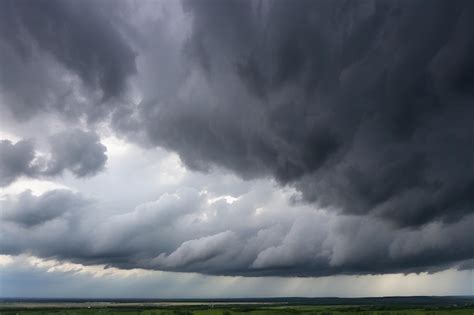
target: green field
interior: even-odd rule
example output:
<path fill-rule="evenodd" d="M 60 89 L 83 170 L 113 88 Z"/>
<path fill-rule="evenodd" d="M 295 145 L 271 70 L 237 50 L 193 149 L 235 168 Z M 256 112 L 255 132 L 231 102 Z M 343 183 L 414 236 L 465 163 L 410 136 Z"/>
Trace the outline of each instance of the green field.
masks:
<path fill-rule="evenodd" d="M 372 306 L 368 305 L 360 306 L 346 306 L 296 305 L 261 305 L 257 304 L 247 305 L 234 305 L 230 304 L 222 305 L 212 305 L 180 305 L 158 306 L 138 306 L 134 307 L 122 306 L 115 306 L 82 308 L 40 307 L 30 307 L 6 306 L 0 307 L 0 315 L 44 315 L 48 314 L 63 315 L 90 315 L 94 314 L 111 315 L 141 315 L 180 314 L 184 315 L 225 314 L 252 314 L 256 315 L 283 314 L 306 314 L 329 315 L 474 315 L 474 306 L 453 306 L 409 307 L 397 305 L 395 306 Z"/>

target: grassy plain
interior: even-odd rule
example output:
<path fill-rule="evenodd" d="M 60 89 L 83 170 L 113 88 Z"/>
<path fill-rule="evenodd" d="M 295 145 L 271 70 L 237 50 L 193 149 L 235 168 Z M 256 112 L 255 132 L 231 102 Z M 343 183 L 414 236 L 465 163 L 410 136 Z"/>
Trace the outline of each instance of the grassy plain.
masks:
<path fill-rule="evenodd" d="M 174 314 L 189 315 L 221 315 L 242 314 L 255 315 L 288 314 L 343 315 L 474 315 L 474 305 L 428 306 L 378 305 L 330 305 L 326 306 L 322 305 L 267 304 L 230 304 L 225 303 L 219 304 L 177 304 L 135 305 L 131 306 L 124 305 L 102 306 L 98 305 L 87 307 L 73 306 L 63 307 L 59 304 L 54 306 L 44 306 L 0 305 L 0 315 L 93 315 L 97 314 L 102 315 L 170 315 Z"/>

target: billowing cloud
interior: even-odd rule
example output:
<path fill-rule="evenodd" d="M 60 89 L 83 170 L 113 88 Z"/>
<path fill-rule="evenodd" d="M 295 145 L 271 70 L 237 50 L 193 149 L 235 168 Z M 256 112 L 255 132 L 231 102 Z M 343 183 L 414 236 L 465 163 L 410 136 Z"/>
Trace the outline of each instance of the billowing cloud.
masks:
<path fill-rule="evenodd" d="M 237 246 L 234 233 L 231 231 L 225 231 L 216 234 L 183 242 L 178 248 L 168 255 L 163 253 L 154 259 L 153 263 L 157 266 L 163 266 L 166 268 L 175 269 L 184 268 L 188 266 L 198 266 L 203 263 L 204 270 L 208 269 L 207 265 L 211 264 L 219 256 L 235 250 Z"/>
<path fill-rule="evenodd" d="M 29 191 L 24 192 L 17 196 L 10 196 L 5 200 L 0 201 L 2 211 L 0 215 L 1 219 L 7 222 L 12 222 L 26 228 L 30 228 L 58 218 L 63 214 L 72 212 L 77 210 L 87 202 L 78 195 L 66 190 L 52 190 L 40 196 L 35 196 Z"/>
<path fill-rule="evenodd" d="M 77 2 L 73 1 L 40 1 L 33 3 L 26 1 L 1 1 L 1 27 L 0 54 L 5 62 L 0 80 L 6 104 L 19 119 L 26 119 L 35 114 L 50 110 L 54 110 L 75 116 L 85 113 L 92 120 L 98 119 L 106 108 L 102 105 L 109 104 L 110 98 L 122 96 L 126 88 L 128 78 L 136 72 L 135 63 L 135 54 L 109 16 L 109 6 L 95 7 L 92 1 Z M 88 95 L 88 102 L 84 102 L 84 95 Z M 86 94 L 83 88 L 87 88 L 91 91 Z"/>
<path fill-rule="evenodd" d="M 49 140 L 50 153 L 44 155 L 40 155 L 35 152 L 35 147 L 32 141 L 28 140 L 23 140 L 13 143 L 9 140 L 2 140 L 0 143 L 0 187 L 9 185 L 19 177 L 23 176 L 35 178 L 48 177 L 60 175 L 66 170 L 68 170 L 78 177 L 92 176 L 103 169 L 107 160 L 106 151 L 106 147 L 100 143 L 99 137 L 93 132 L 86 132 L 78 129 L 74 129 L 51 136 Z"/>
<path fill-rule="evenodd" d="M 35 157 L 34 147 L 31 141 L 23 140 L 13 144 L 10 140 L 2 140 L 0 143 L 0 186 L 5 186 L 16 180 L 17 177 L 25 175 L 30 176 L 37 172 L 31 164 Z"/>
<path fill-rule="evenodd" d="M 57 134 L 52 136 L 50 140 L 51 146 L 51 157 L 47 163 L 47 167 L 44 172 L 48 175 L 56 175 L 62 173 L 66 168 L 74 174 L 79 177 L 92 175 L 103 169 L 107 160 L 106 151 L 106 147 L 100 143 L 99 137 L 94 133 L 88 132 L 84 132 L 80 130 L 73 130 Z"/>
<path fill-rule="evenodd" d="M 2 216 L 2 253 L 30 253 L 39 257 L 60 259 L 88 265 L 103 264 L 124 269 L 137 268 L 222 275 L 267 276 L 320 276 L 338 274 L 362 274 L 433 271 L 460 266 L 459 262 L 467 263 L 474 258 L 474 244 L 469 237 L 474 220 L 472 215 L 456 223 L 431 223 L 419 229 L 397 229 L 379 219 L 337 215 L 329 211 L 312 209 L 305 205 L 291 206 L 288 192 L 276 191 L 266 200 L 249 192 L 231 203 L 224 200 L 214 201 L 194 189 L 188 188 L 160 196 L 158 200 L 140 205 L 131 211 L 107 216 L 101 215 L 98 206 L 85 201 L 84 197 L 64 191 L 51 191 L 36 197 L 28 193 L 9 197 L 1 204 L 6 210 Z M 260 207 L 255 209 L 250 206 L 259 203 Z"/>
<path fill-rule="evenodd" d="M 108 198 L 83 204 L 81 195 L 53 191 L 41 196 L 24 193 L 1 200 L 7 210 L 2 216 L 2 243 L 5 253 L 24 253 L 80 263 L 222 275 L 269 276 L 312 276 L 422 271 L 472 266 L 474 247 L 470 234 L 474 225 L 474 131 L 473 127 L 474 5 L 471 1 L 320 1 L 197 1 L 142 3 L 124 0 L 113 5 L 107 1 L 38 1 L 33 4 L 20 1 L 2 1 L 0 12 L 0 113 L 7 130 L 24 140 L 0 142 L 0 186 L 7 186 L 20 178 L 46 178 L 61 181 Z M 103 171 L 107 161 L 106 148 L 100 141 L 106 137 L 120 139 L 113 174 L 101 181 L 80 182 Z M 176 167 L 157 161 L 157 147 L 177 153 L 183 164 Z M 234 173 L 239 179 L 226 182 L 220 177 L 224 171 Z M 129 150 L 135 150 L 134 162 L 121 163 Z M 135 195 L 125 202 L 113 194 Z M 137 174 L 128 169 L 130 164 L 143 170 Z M 46 130 L 52 125 L 54 130 L 44 135 L 36 129 Z M 170 167 L 166 176 L 160 173 L 162 167 Z"/>
<path fill-rule="evenodd" d="M 235 2 L 223 4 L 215 1 L 185 2 L 185 7 L 192 16 L 192 33 L 186 48 L 195 64 L 174 98 L 145 101 L 138 107 L 138 123 L 151 143 L 177 151 L 188 167 L 205 171 L 216 165 L 230 169 L 246 178 L 270 175 L 283 184 L 290 184 L 302 191 L 305 199 L 323 206 L 332 206 L 350 214 L 368 214 L 389 220 L 401 226 L 416 226 L 438 219 L 452 221 L 472 213 L 472 193 L 474 173 L 465 168 L 473 161 L 472 94 L 473 81 L 469 73 L 473 64 L 472 23 L 473 5 L 467 0 L 453 4 L 445 1 L 408 3 L 396 1 L 384 3 L 373 1 L 349 4 L 344 1 L 283 3 L 275 2 Z"/>

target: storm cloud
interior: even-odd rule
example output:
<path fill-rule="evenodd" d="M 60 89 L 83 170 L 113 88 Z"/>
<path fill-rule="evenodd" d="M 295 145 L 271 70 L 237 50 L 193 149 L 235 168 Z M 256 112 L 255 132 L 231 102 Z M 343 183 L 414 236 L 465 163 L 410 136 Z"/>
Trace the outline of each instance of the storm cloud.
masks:
<path fill-rule="evenodd" d="M 391 221 L 400 226 L 417 226 L 438 219 L 452 221 L 471 213 L 473 209 L 472 193 L 474 174 L 469 166 L 474 161 L 472 111 L 474 81 L 470 72 L 473 65 L 472 19 L 474 8 L 471 2 L 421 1 L 414 3 L 398 2 L 299 1 L 295 3 L 273 2 L 189 2 L 183 4 L 192 17 L 192 32 L 185 50 L 195 62 L 194 72 L 185 83 L 196 86 L 173 99 L 142 102 L 138 109 L 140 123 L 149 141 L 176 151 L 190 168 L 207 171 L 214 165 L 231 169 L 245 178 L 271 175 L 282 184 L 292 185 L 302 191 L 306 200 L 324 206 L 334 206 L 344 213 L 373 215 Z"/>
<path fill-rule="evenodd" d="M 127 269 L 139 268 L 220 275 L 266 276 L 312 276 L 433 271 L 454 267 L 472 266 L 474 247 L 471 235 L 474 225 L 474 2 L 466 0 L 376 1 L 319 0 L 313 1 L 224 1 L 212 0 L 175 2 L 93 1 L 17 1 L 0 3 L 0 114 L 6 133 L 18 134 L 19 141 L 0 141 L 0 186 L 8 187 L 20 179 L 54 180 L 84 189 L 90 183 L 96 184 L 88 191 L 116 191 L 120 195 L 159 188 L 139 201 L 91 200 L 85 194 L 51 190 L 40 195 L 27 192 L 0 198 L 2 209 L 1 249 L 5 255 L 23 253 L 90 265 L 101 264 Z M 158 162 L 156 152 L 163 149 L 180 157 Z M 114 162 L 116 174 L 103 174 L 107 161 Z M 239 180 L 221 181 L 225 171 L 235 175 Z M 109 158 L 103 138 L 110 142 L 114 160 Z M 147 171 L 135 173 L 127 169 L 130 164 Z M 129 150 L 139 152 L 128 160 Z M 163 177 L 161 167 L 171 169 Z M 53 129 L 45 135 L 37 131 Z"/>
<path fill-rule="evenodd" d="M 96 134 L 92 132 L 85 132 L 78 129 L 74 129 L 53 135 L 49 138 L 49 153 L 41 155 L 35 152 L 35 146 L 33 140 L 23 140 L 13 143 L 9 140 L 0 140 L 0 187 L 9 185 L 21 176 L 35 178 L 49 177 L 61 175 L 66 169 L 78 177 L 91 176 L 104 169 L 107 160 L 106 151 L 106 147 L 100 143 L 100 140 Z"/>
<path fill-rule="evenodd" d="M 39 196 L 32 195 L 30 190 L 2 201 L 2 211 L 0 217 L 7 222 L 13 222 L 20 226 L 30 228 L 44 223 L 59 217 L 63 214 L 73 211 L 81 206 L 85 204 L 85 200 L 79 196 L 66 190 L 54 190 Z"/>
<path fill-rule="evenodd" d="M 35 157 L 34 146 L 30 141 L 23 140 L 14 144 L 8 140 L 2 140 L 0 143 L 0 186 L 4 186 L 10 184 L 18 177 L 24 175 L 30 176 L 36 173 L 35 168 L 31 164 Z"/>
<path fill-rule="evenodd" d="M 112 108 L 106 106 L 113 97 L 120 97 L 126 89 L 128 77 L 135 73 L 135 54 L 108 16 L 110 9 L 106 6 L 95 7 L 92 1 L 77 2 L 73 1 L 41 1 L 36 2 L 22 1 L 1 1 L 1 30 L 0 55 L 5 62 L 0 80 L 7 104 L 18 119 L 25 119 L 48 110 L 56 110 L 73 116 L 85 113 L 89 119 L 96 120 Z M 89 88 L 89 101 L 93 106 L 84 102 L 85 88 Z M 83 87 L 75 82 L 75 76 L 79 77 Z"/>
<path fill-rule="evenodd" d="M 361 274 L 432 271 L 459 266 L 473 258 L 474 244 L 470 238 L 474 216 L 468 216 L 463 221 L 451 224 L 431 223 L 417 230 L 396 229 L 381 220 L 356 216 L 339 216 L 327 211 L 317 211 L 306 206 L 290 207 L 288 198 L 275 191 L 271 198 L 280 198 L 279 207 L 274 207 L 250 192 L 241 196 L 237 201 L 230 203 L 223 200 L 209 203 L 208 198 L 194 189 L 181 189 L 172 194 L 162 195 L 158 200 L 140 205 L 128 212 L 107 216 L 99 215 L 94 203 L 68 191 L 54 190 L 39 196 L 33 196 L 28 192 L 15 196 L 11 196 L 2 202 L 2 254 L 29 253 L 38 257 L 60 259 L 88 265 L 101 264 L 125 269 L 139 268 L 222 275 L 265 276 L 318 276 L 338 274 Z M 248 205 L 259 201 L 262 205 L 260 210 L 249 209 Z M 285 214 L 289 210 L 296 212 L 291 216 Z"/>

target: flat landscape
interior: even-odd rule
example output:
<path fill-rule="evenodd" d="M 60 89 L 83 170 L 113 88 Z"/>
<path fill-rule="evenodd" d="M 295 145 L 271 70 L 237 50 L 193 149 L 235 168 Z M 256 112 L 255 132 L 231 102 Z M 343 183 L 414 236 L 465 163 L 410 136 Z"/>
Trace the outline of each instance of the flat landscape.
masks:
<path fill-rule="evenodd" d="M 2 300 L 0 304 L 0 315 L 15 315 L 19 314 L 38 315 L 52 314 L 61 315 L 78 315 L 101 314 L 130 315 L 191 314 L 305 314 L 332 315 L 474 315 L 474 297 L 448 297 L 444 298 L 416 297 L 409 298 L 338 299 L 334 298 L 306 298 L 233 300 L 153 300 L 131 301 L 107 300 L 103 301 L 95 300 L 88 301 L 82 300 Z"/>

